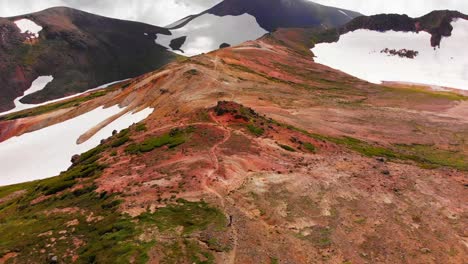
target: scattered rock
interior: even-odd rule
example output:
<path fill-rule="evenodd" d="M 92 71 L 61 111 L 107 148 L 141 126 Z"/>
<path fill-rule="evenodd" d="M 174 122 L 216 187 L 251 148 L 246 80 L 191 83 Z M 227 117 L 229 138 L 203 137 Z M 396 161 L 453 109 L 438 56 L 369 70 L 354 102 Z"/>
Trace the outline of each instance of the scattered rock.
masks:
<path fill-rule="evenodd" d="M 51 253 L 50 252 L 48 256 L 49 262 L 51 264 L 59 263 L 58 262 L 58 257 L 55 255 Z"/>
<path fill-rule="evenodd" d="M 422 248 L 421 247 L 420 252 L 425 254 L 430 253 L 431 253 L 431 250 L 428 248 Z"/>
<path fill-rule="evenodd" d="M 76 154 L 72 156 L 71 161 L 73 165 L 77 165 L 80 159 L 80 155 Z"/>
<path fill-rule="evenodd" d="M 376 160 L 380 162 L 384 162 L 387 160 L 385 158 L 381 157 L 377 157 Z"/>
<path fill-rule="evenodd" d="M 227 43 L 223 43 L 218 47 L 221 49 L 231 47 L 231 45 Z"/>
<path fill-rule="evenodd" d="M 384 170 L 380 172 L 384 175 L 388 175 L 386 176 L 390 175 L 390 171 L 388 170 Z"/>

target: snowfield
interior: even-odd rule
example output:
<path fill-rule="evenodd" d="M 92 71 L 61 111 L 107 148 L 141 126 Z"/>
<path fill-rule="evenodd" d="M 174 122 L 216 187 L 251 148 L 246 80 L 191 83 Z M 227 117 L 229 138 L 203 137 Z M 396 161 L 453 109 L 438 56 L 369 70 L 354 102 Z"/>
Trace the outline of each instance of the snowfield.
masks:
<path fill-rule="evenodd" d="M 21 99 L 28 95 L 39 91 L 45 88 L 45 86 L 49 83 L 53 81 L 53 77 L 51 76 L 40 76 L 33 81 L 30 88 L 24 92 L 23 96 L 19 97 L 14 100 L 15 108 L 6 112 L 0 112 L 0 115 L 8 114 L 11 113 L 27 109 L 38 106 L 39 105 L 31 104 L 24 104 L 20 102 Z"/>
<path fill-rule="evenodd" d="M 42 77 L 38 77 L 27 91 L 25 91 L 24 95 L 15 99 L 14 104 L 15 102 L 15 108 L 5 112 L 0 112 L 0 116 L 20 111 L 28 109 L 61 101 L 68 99 L 74 98 L 89 92 L 109 87 L 115 84 L 129 80 L 129 79 L 122 80 L 109 83 L 102 85 L 98 87 L 87 90 L 83 92 L 72 95 L 57 99 L 52 100 L 37 104 L 24 104 L 19 101 L 27 95 L 44 89 L 47 84 L 53 80 L 46 82 L 47 80 L 46 78 L 38 79 Z M 53 77 L 51 76 L 41 76 L 44 77 Z"/>
<path fill-rule="evenodd" d="M 30 33 L 32 38 L 37 38 L 39 37 L 39 33 L 42 29 L 42 27 L 38 25 L 34 22 L 30 20 L 26 19 L 21 19 L 14 22 L 16 25 L 21 31 L 21 33 Z"/>
<path fill-rule="evenodd" d="M 143 120 L 153 112 L 153 108 L 147 108 L 137 113 L 127 113 L 114 121 L 102 129 L 90 139 L 82 144 L 77 145 L 76 141 L 85 132 L 107 119 L 125 110 L 116 105 L 105 109 L 101 107 L 70 120 L 10 139 L 0 143 L 0 166 L 1 170 L 0 179 L 0 186 L 36 180 L 56 176 L 62 171 L 66 170 L 71 164 L 71 157 L 75 154 L 80 154 L 99 145 L 101 140 L 111 136 L 113 129 L 118 131 Z"/>
<path fill-rule="evenodd" d="M 255 18 L 248 14 L 243 14 L 239 16 L 218 16 L 210 14 L 205 14 L 192 20 L 182 28 L 171 30 L 172 35 L 157 34 L 156 43 L 171 49 L 169 45 L 172 40 L 186 35 L 187 39 L 180 49 L 185 52 L 177 51 L 173 51 L 181 55 L 192 56 L 209 52 L 220 48 L 220 44 L 227 43 L 231 45 L 236 45 L 249 40 L 257 39 L 268 32 L 259 26 Z"/>
<path fill-rule="evenodd" d="M 322 43 L 315 46 L 312 50 L 316 57 L 314 61 L 342 71 L 359 78 L 374 83 L 380 83 L 384 81 L 391 81 L 415 83 L 462 89 L 468 90 L 468 50 L 466 46 L 468 42 L 468 20 L 458 19 L 451 23 L 454 28 L 451 37 L 442 39 L 440 48 L 433 49 L 430 44 L 431 35 L 425 32 L 416 33 L 410 32 L 397 32 L 393 31 L 381 32 L 366 30 L 359 30 L 342 35 L 337 43 Z M 380 52 L 386 48 L 399 50 L 404 49 L 414 50 L 420 53 L 413 59 L 390 56 Z"/>

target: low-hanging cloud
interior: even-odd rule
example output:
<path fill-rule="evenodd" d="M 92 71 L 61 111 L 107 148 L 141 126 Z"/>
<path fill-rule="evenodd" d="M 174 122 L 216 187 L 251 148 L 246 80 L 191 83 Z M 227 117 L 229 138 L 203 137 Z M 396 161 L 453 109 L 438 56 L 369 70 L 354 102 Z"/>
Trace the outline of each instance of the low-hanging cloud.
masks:
<path fill-rule="evenodd" d="M 39 0 L 22 0 L 18 1 L 10 0 L 0 0 L 0 16 L 3 17 L 13 16 L 37 11 L 56 6 L 66 6 L 105 16 L 122 19 L 142 22 L 160 26 L 164 26 L 169 24 L 188 15 L 199 13 L 213 6 L 223 0 Z M 390 1 L 386 0 L 315 0 L 314 2 L 326 5 L 357 11 L 367 15 L 382 13 L 405 13 L 411 16 L 415 17 L 423 15 L 433 10 L 444 9 L 450 9 L 468 13 L 468 0 L 394 0 Z"/>
<path fill-rule="evenodd" d="M 314 0 L 314 2 L 326 5 L 338 7 L 359 12 L 365 15 L 371 15 L 385 13 L 389 13 L 406 14 L 412 17 L 417 17 L 422 16 L 434 10 L 446 10 L 444 9 L 456 10 L 468 14 L 468 0 L 390 0 L 392 1 L 384 0 Z"/>
<path fill-rule="evenodd" d="M 220 0 L 98 0 L 43 0 L 39 1 L 35 0 L 23 0 L 19 1 L 5 0 L 0 0 L 0 17 L 14 16 L 38 11 L 55 6 L 66 6 L 101 15 L 120 19 L 137 21 L 160 26 L 164 26 L 169 24 L 188 15 L 200 13 L 222 1 Z"/>

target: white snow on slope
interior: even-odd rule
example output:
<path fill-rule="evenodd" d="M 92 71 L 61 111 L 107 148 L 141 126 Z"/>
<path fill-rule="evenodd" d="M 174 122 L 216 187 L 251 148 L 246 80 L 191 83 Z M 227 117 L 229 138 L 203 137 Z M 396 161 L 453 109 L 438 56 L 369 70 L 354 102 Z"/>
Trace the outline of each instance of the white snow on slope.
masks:
<path fill-rule="evenodd" d="M 173 23 L 166 26 L 164 27 L 166 28 L 170 28 L 168 29 L 176 27 L 182 24 L 192 18 L 192 16 L 187 16 L 189 17 L 186 17 Z"/>
<path fill-rule="evenodd" d="M 384 81 L 391 81 L 406 82 L 442 86 L 468 90 L 468 50 L 465 45 L 468 41 L 468 20 L 458 19 L 451 24 L 454 28 L 451 37 L 443 38 L 440 49 L 435 49 L 430 46 L 430 34 L 423 32 L 418 33 L 389 31 L 381 32 L 366 30 L 359 30 L 342 35 L 337 43 L 324 43 L 316 45 L 312 50 L 316 56 L 315 61 L 328 66 L 342 71 L 364 80 L 375 83 L 380 83 Z M 384 48 L 395 49 L 407 49 L 419 51 L 419 55 L 415 59 L 402 58 L 380 53 Z"/>
<path fill-rule="evenodd" d="M 42 27 L 38 25 L 34 22 L 30 20 L 26 19 L 21 19 L 14 22 L 21 31 L 21 33 L 30 33 L 33 38 L 37 38 L 39 37 L 39 33 L 42 29 Z"/>
<path fill-rule="evenodd" d="M 53 81 L 53 77 L 51 76 L 40 76 L 33 81 L 30 88 L 24 92 L 23 96 L 19 97 L 14 100 L 15 108 L 9 111 L 0 114 L 6 114 L 23 110 L 33 107 L 37 106 L 36 105 L 30 104 L 24 104 L 20 102 L 21 99 L 28 95 L 39 91 L 45 88 L 45 86 L 49 83 Z"/>
<path fill-rule="evenodd" d="M 170 49 L 169 45 L 172 40 L 183 36 L 187 36 L 187 40 L 181 48 L 185 52 L 173 51 L 181 55 L 192 56 L 209 52 L 218 49 L 222 43 L 227 43 L 231 45 L 236 45 L 246 41 L 257 39 L 268 32 L 260 27 L 254 17 L 248 14 L 243 14 L 239 16 L 224 16 L 220 17 L 212 14 L 205 14 L 191 21 L 183 27 L 171 31 L 172 35 L 157 34 L 156 44 L 157 43 Z"/>
<path fill-rule="evenodd" d="M 353 19 L 353 17 L 349 16 L 347 13 L 342 10 L 338 10 L 340 13 L 351 19 Z"/>
<path fill-rule="evenodd" d="M 31 88 L 26 91 L 24 95 L 24 96 L 19 97 L 14 101 L 15 105 L 15 108 L 5 112 L 0 112 L 0 116 L 20 111 L 32 108 L 57 102 L 65 100 L 74 98 L 89 92 L 109 87 L 115 84 L 129 80 L 130 79 L 119 80 L 121 81 L 115 81 L 110 83 L 104 84 L 98 87 L 87 90 L 83 92 L 72 95 L 57 99 L 52 100 L 37 104 L 24 104 L 19 101 L 27 95 L 38 91 L 39 91 L 43 89 L 47 83 L 43 85 L 44 86 L 40 89 L 29 92 L 32 88 L 34 86 L 34 82 L 36 82 L 40 77 L 39 78 L 35 80 L 31 86 Z M 39 83 L 42 84 L 42 81 Z"/>
<path fill-rule="evenodd" d="M 71 164 L 71 157 L 75 154 L 80 154 L 99 145 L 100 141 L 105 138 L 111 136 L 113 130 L 120 130 L 125 128 L 144 119 L 153 112 L 153 108 L 148 108 L 136 113 L 128 113 L 114 121 L 100 131 L 87 141 L 79 145 L 76 144 L 77 139 L 84 133 L 96 125 L 110 117 L 125 110 L 120 108 L 117 105 L 109 108 L 99 108 L 70 120 L 36 131 L 12 138 L 0 143 L 0 166 L 1 170 L 0 179 L 0 186 L 36 180 L 56 176 L 62 171 L 66 170 Z"/>

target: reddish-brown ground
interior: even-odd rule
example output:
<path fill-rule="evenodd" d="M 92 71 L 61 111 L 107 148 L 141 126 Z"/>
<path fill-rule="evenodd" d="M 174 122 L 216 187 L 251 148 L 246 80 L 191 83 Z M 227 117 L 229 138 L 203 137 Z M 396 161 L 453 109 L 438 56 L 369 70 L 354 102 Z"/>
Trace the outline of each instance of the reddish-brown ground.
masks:
<path fill-rule="evenodd" d="M 105 154 L 101 161 L 109 166 L 96 181 L 98 192 L 114 193 L 124 200 L 120 211 L 136 216 L 148 210 L 154 211 L 175 199 L 204 200 L 216 206 L 232 219 L 232 224 L 224 234 L 207 233 L 229 243 L 230 251 L 213 251 L 219 263 L 311 263 L 465 263 L 468 256 L 468 220 L 467 171 L 449 166 L 427 167 L 410 159 L 380 158 L 354 150 L 348 145 L 327 139 L 349 136 L 390 150 L 403 145 L 419 144 L 435 150 L 449 152 L 465 161 L 468 154 L 468 107 L 466 99 L 453 94 L 373 85 L 313 62 L 310 58 L 279 44 L 279 40 L 268 38 L 199 56 L 169 65 L 161 71 L 147 74 L 136 79 L 124 90 L 106 98 L 107 104 L 122 103 L 133 108 L 151 106 L 157 110 L 144 121 L 147 131 L 131 134 L 132 143 L 166 134 L 173 128 L 194 127 L 194 131 L 184 144 L 172 149 L 164 147 L 134 156 L 125 152 L 126 144 L 118 148 L 116 155 Z M 21 131 L 19 124 L 53 122 L 59 117 L 49 114 L 8 123 L 10 131 Z M 149 252 L 150 263 L 158 263 L 165 253 L 156 245 Z M 249 124 L 264 130 L 256 135 L 247 128 Z M 101 98 L 84 105 L 83 110 L 101 102 Z M 305 148 L 310 143 L 316 151 Z M 148 229 L 146 235 L 151 236 L 153 231 Z"/>

